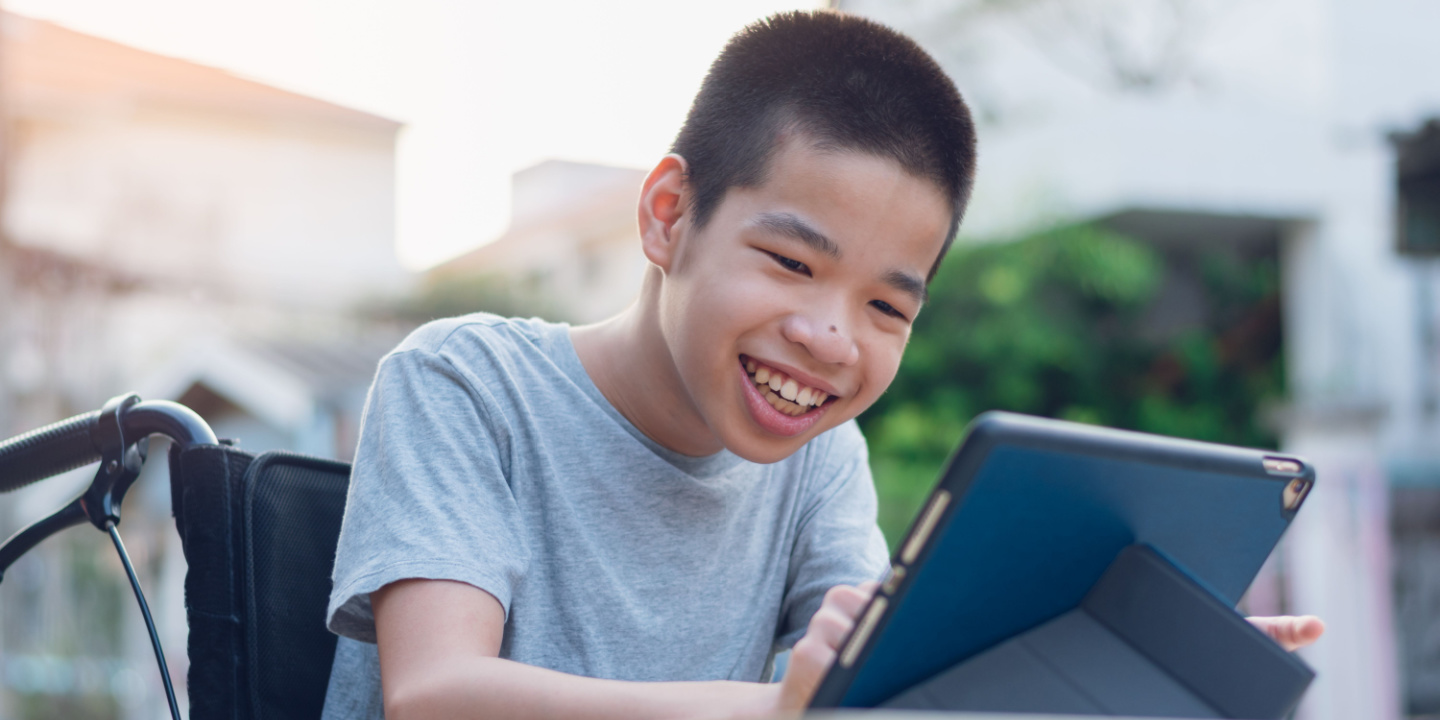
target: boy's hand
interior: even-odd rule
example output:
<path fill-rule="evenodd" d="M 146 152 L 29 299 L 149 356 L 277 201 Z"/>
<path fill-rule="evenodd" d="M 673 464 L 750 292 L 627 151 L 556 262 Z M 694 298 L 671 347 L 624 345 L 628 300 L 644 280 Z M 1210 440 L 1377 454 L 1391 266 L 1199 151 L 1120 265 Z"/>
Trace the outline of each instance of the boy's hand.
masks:
<path fill-rule="evenodd" d="M 805 634 L 795 645 L 781 684 L 779 710 L 783 712 L 801 712 L 807 707 L 816 689 L 838 654 L 841 645 L 847 638 L 859 614 L 876 590 L 878 583 L 872 581 L 856 586 L 842 585 L 831 588 L 825 595 L 822 605 L 812 618 Z"/>
<path fill-rule="evenodd" d="M 1267 634 L 1287 651 L 1292 651 L 1310 645 L 1320 638 L 1325 629 L 1324 623 L 1317 616 L 1308 615 L 1302 616 L 1254 617 L 1247 618 L 1250 623 Z"/>

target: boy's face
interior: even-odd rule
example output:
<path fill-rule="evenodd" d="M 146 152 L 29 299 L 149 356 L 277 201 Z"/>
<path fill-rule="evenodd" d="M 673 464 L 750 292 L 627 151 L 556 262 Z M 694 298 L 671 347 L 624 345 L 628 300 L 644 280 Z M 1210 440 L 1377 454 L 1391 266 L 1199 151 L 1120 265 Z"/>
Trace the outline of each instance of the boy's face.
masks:
<path fill-rule="evenodd" d="M 773 462 L 792 454 L 813 437 L 858 415 L 878 398 L 895 376 L 915 318 L 922 307 L 926 275 L 941 250 L 951 219 L 949 205 L 936 185 L 910 175 L 891 159 L 853 151 L 818 151 L 802 138 L 793 137 L 775 150 L 765 183 L 755 188 L 730 188 L 705 227 L 696 232 L 685 215 L 673 226 L 674 254 L 665 270 L 659 324 L 694 410 L 728 450 L 755 462 Z"/>

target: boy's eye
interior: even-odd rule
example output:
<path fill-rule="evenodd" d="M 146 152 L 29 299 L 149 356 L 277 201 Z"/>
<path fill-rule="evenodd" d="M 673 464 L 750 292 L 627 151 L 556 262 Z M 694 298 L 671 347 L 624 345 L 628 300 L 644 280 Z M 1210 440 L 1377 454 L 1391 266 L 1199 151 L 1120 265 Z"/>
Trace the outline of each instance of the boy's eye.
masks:
<path fill-rule="evenodd" d="M 788 270 L 809 276 L 811 273 L 808 267 L 802 262 L 771 252 L 770 251 L 769 255 L 780 265 Z"/>
<path fill-rule="evenodd" d="M 882 312 L 886 314 L 903 320 L 908 321 L 908 317 L 886 302 L 879 300 L 875 300 L 870 303 Z"/>

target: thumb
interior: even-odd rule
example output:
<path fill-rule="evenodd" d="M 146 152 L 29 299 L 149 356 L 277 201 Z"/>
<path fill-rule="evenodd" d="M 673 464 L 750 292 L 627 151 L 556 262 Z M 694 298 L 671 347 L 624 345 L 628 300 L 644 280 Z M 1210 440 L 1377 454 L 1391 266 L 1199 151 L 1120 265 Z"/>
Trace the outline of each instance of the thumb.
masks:
<path fill-rule="evenodd" d="M 813 616 L 805 634 L 793 647 L 790 662 L 782 681 L 781 708 L 788 710 L 802 710 L 808 705 L 813 694 L 833 663 L 841 646 L 854 626 L 855 619 L 875 591 L 877 583 L 865 583 L 860 586 L 836 586 L 826 593 L 821 606 Z"/>

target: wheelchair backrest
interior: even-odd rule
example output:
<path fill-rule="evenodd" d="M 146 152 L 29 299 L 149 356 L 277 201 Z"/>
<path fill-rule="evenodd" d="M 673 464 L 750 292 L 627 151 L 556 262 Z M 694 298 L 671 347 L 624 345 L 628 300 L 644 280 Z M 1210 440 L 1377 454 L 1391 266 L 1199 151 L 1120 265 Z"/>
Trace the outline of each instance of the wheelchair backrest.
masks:
<path fill-rule="evenodd" d="M 346 464 L 284 452 L 269 452 L 256 456 L 223 446 L 199 445 L 171 455 L 172 507 L 189 568 L 185 581 L 189 666 L 187 681 L 192 720 L 317 718 L 321 715 L 337 638 L 324 627 L 335 551 L 346 499 L 350 466 Z"/>

